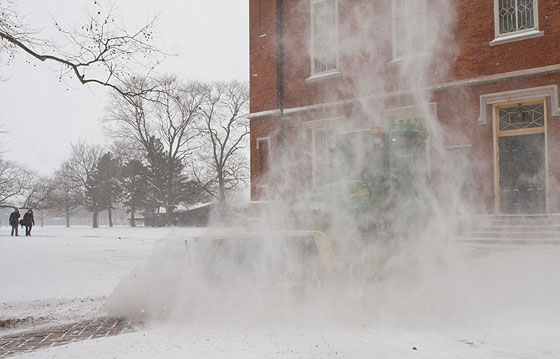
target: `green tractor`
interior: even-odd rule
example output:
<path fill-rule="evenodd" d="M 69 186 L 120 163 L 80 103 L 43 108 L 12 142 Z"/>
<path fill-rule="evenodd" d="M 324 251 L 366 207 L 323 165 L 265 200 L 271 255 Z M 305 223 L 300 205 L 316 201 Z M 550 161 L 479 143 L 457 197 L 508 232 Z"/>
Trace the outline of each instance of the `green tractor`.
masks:
<path fill-rule="evenodd" d="M 424 127 L 410 124 L 393 124 L 385 130 L 380 128 L 339 133 L 333 138 L 330 159 L 331 174 L 323 183 L 296 197 L 291 208 L 296 221 L 296 229 L 288 223 L 281 227 L 276 227 L 266 221 L 278 217 L 266 215 L 269 208 L 273 214 L 276 206 L 285 207 L 274 201 L 260 201 L 252 203 L 256 212 L 263 212 L 255 224 L 237 229 L 226 228 L 185 240 L 187 251 L 191 260 L 210 264 L 210 275 L 226 281 L 232 275 L 248 276 L 251 271 L 262 277 L 264 272 L 286 276 L 299 285 L 314 278 L 321 284 L 335 278 L 359 278 L 370 280 L 377 277 L 378 269 L 384 267 L 390 248 L 380 245 L 378 240 L 407 236 L 420 224 L 425 211 L 427 180 L 426 146 L 427 132 Z M 231 268 L 241 267 L 240 272 L 232 272 Z M 211 274 L 220 271 L 218 264 L 223 267 L 220 275 Z"/>
<path fill-rule="evenodd" d="M 426 211 L 428 180 L 428 171 L 426 151 L 428 134 L 425 127 L 413 124 L 395 123 L 386 129 L 378 128 L 352 131 L 336 134 L 333 139 L 330 151 L 330 178 L 322 179 L 325 183 L 295 197 L 293 209 L 298 227 L 323 231 L 336 239 L 336 231 L 333 227 L 353 226 L 364 236 L 388 237 L 405 236 L 418 228 Z"/>

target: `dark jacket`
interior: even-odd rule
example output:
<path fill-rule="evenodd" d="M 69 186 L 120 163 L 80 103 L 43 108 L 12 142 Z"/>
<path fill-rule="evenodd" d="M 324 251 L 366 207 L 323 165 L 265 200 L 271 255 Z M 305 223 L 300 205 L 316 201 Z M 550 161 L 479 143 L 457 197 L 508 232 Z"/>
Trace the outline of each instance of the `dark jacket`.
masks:
<path fill-rule="evenodd" d="M 20 213 L 17 211 L 15 211 L 11 213 L 9 219 L 9 224 L 12 226 L 17 226 L 18 224 L 18 220 L 20 217 Z"/>
<path fill-rule="evenodd" d="M 34 221 L 33 213 L 31 212 L 26 212 L 23 217 L 23 224 L 26 226 L 31 226 L 35 224 Z"/>

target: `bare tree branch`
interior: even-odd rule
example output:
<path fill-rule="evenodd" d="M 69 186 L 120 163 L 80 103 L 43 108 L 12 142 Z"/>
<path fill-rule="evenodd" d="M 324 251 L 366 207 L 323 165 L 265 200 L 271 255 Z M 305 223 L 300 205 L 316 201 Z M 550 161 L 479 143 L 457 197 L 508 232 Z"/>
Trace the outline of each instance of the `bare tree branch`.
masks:
<path fill-rule="evenodd" d="M 134 69 L 139 67 L 153 69 L 158 62 L 156 58 L 162 54 L 152 43 L 153 33 L 157 20 L 157 16 L 135 31 L 131 32 L 118 25 L 112 4 L 103 10 L 97 1 L 98 9 L 88 15 L 88 21 L 77 29 L 69 30 L 55 21 L 55 26 L 66 42 L 65 46 L 60 46 L 45 40 L 38 40 L 34 36 L 37 32 L 30 31 L 28 26 L 22 22 L 14 4 L 11 0 L 0 0 L 0 35 L 4 50 L 9 49 L 13 52 L 18 49 L 23 51 L 32 57 L 43 62 L 53 62 L 61 65 L 61 79 L 67 74 L 71 74 L 82 84 L 93 83 L 111 88 L 127 98 L 143 94 L 131 92 L 127 90 L 126 82 L 133 74 Z"/>
<path fill-rule="evenodd" d="M 249 133 L 249 122 L 247 116 L 249 98 L 247 84 L 236 81 L 230 82 L 216 82 L 206 87 L 204 97 L 204 101 L 200 109 L 204 121 L 201 130 L 206 140 L 208 149 L 200 154 L 198 160 L 206 165 L 206 168 L 195 167 L 195 176 L 203 183 L 202 187 L 221 202 L 225 201 L 227 191 L 234 189 L 238 184 L 247 181 L 247 157 L 241 152 L 248 147 L 247 141 Z"/>

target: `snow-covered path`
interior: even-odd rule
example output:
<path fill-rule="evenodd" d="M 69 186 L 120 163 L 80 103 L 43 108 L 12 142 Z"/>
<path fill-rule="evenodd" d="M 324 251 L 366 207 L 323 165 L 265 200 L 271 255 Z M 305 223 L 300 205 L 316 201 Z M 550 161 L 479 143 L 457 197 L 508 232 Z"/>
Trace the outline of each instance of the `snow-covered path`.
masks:
<path fill-rule="evenodd" d="M 182 307 L 169 298 L 167 303 L 178 307 L 174 321 L 152 320 L 137 328 L 136 332 L 112 337 L 90 340 L 19 355 L 28 358 L 363 358 L 560 358 L 560 287 L 560 245 L 533 245 L 527 246 L 482 246 L 476 250 L 469 246 L 461 246 L 457 249 L 466 253 L 466 261 L 438 266 L 426 276 L 419 276 L 417 282 L 399 281 L 377 283 L 370 288 L 374 295 L 361 294 L 359 302 L 341 299 L 340 303 L 357 308 L 326 307 L 318 298 L 317 303 L 331 312 L 321 320 L 305 315 L 278 320 L 278 316 L 294 308 L 277 309 L 273 318 L 240 306 L 241 315 L 216 321 L 184 314 L 202 304 L 191 300 L 190 307 Z M 127 301 L 144 299 L 162 292 L 185 291 L 185 284 L 179 283 L 171 289 L 155 264 L 167 260 L 166 273 L 174 268 L 171 264 L 177 258 L 170 254 L 162 257 L 162 248 L 181 248 L 182 240 L 202 231 L 198 229 L 111 228 L 37 228 L 31 238 L 0 235 L 0 320 L 8 318 L 34 318 L 18 327 L 0 329 L 0 336 L 33 326 L 46 326 L 106 315 L 104 306 L 117 286 L 136 277 L 150 278 L 150 272 L 155 280 L 120 294 L 117 299 Z M 212 310 L 214 304 L 224 302 L 228 293 L 219 298 L 206 297 L 205 304 Z M 224 316 L 217 306 L 215 312 L 198 312 Z"/>

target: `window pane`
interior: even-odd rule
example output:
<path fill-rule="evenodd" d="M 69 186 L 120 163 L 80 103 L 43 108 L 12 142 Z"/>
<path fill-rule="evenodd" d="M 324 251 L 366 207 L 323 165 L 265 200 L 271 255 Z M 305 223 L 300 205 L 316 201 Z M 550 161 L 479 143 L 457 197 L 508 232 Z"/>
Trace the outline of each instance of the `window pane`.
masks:
<path fill-rule="evenodd" d="M 335 0 L 325 0 L 313 4 L 312 10 L 313 14 L 312 54 L 313 72 L 322 72 L 337 69 L 337 31 L 336 26 L 337 22 L 336 15 Z"/>
<path fill-rule="evenodd" d="M 517 9 L 518 13 L 518 20 L 519 26 L 518 30 L 529 29 L 534 27 L 534 17 L 533 0 L 518 0 L 518 5 Z"/>
<path fill-rule="evenodd" d="M 327 132 L 325 131 L 317 131 L 315 134 L 315 156 L 318 162 L 319 161 L 324 161 L 325 158 L 327 154 Z"/>
<path fill-rule="evenodd" d="M 533 28 L 535 27 L 535 23 L 534 0 L 499 0 L 499 12 L 498 16 L 499 20 L 499 33 L 504 34 Z"/>
<path fill-rule="evenodd" d="M 500 34 L 512 32 L 516 31 L 517 26 L 516 21 L 516 6 L 515 4 L 516 0 L 499 0 L 499 28 Z"/>
<path fill-rule="evenodd" d="M 326 34 L 326 9 L 325 2 L 314 3 L 313 14 L 314 12 L 314 37 L 323 36 Z"/>
<path fill-rule="evenodd" d="M 500 131 L 522 129 L 527 128 L 544 127 L 544 104 L 536 104 L 534 105 L 522 105 L 506 108 L 501 108 L 499 111 L 499 127 Z"/>
<path fill-rule="evenodd" d="M 424 0 L 395 0 L 394 16 L 394 29 L 395 35 L 394 52 L 396 57 L 418 54 L 424 50 L 426 32 L 425 29 L 425 15 Z"/>
<path fill-rule="evenodd" d="M 314 154 L 313 158 L 314 164 L 314 181 L 315 185 L 318 185 L 326 183 L 328 179 L 329 168 L 329 143 L 331 132 L 332 130 L 324 129 L 314 131 Z"/>
<path fill-rule="evenodd" d="M 324 71 L 327 69 L 326 58 L 325 58 L 327 43 L 325 37 L 315 38 L 314 51 L 314 68 L 316 72 Z"/>

